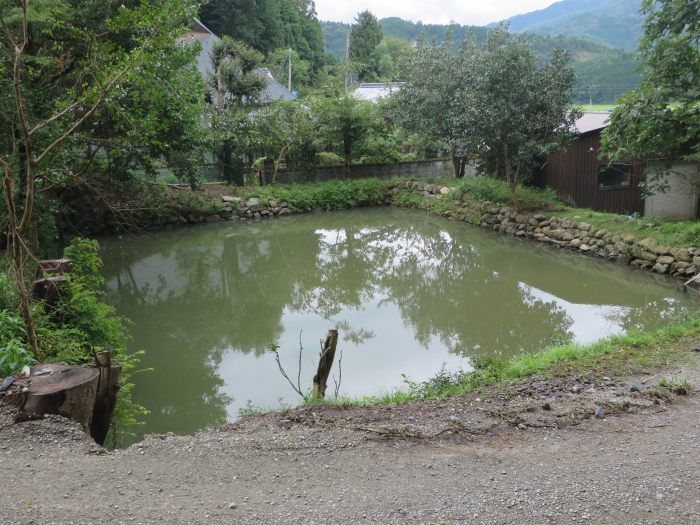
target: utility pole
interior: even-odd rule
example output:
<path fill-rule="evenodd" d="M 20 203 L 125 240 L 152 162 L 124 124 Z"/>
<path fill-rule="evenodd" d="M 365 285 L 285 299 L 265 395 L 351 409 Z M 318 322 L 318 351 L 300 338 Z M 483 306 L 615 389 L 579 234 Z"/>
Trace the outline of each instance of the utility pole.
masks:
<path fill-rule="evenodd" d="M 289 48 L 288 53 L 288 89 L 291 93 L 292 89 L 292 52 L 291 48 Z"/>
<path fill-rule="evenodd" d="M 350 60 L 349 62 L 350 54 L 350 30 L 346 34 L 345 57 L 345 66 L 346 70 L 345 75 L 345 94 L 348 94 L 349 85 L 350 67 Z"/>

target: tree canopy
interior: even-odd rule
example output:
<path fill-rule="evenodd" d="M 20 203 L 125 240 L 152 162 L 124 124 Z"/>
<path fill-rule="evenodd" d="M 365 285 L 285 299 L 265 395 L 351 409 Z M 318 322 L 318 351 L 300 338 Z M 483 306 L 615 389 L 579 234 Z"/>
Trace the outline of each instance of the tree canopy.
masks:
<path fill-rule="evenodd" d="M 644 35 L 639 49 L 642 60 L 641 68 L 646 78 L 639 87 L 623 96 L 619 105 L 612 114 L 609 125 L 604 132 L 602 153 L 612 159 L 650 157 L 670 162 L 677 160 L 700 162 L 700 0 L 645 0 L 641 6 L 646 16 L 644 24 Z"/>
<path fill-rule="evenodd" d="M 515 206 L 515 187 L 531 169 L 536 159 L 562 146 L 569 137 L 571 126 L 580 113 L 570 107 L 575 80 L 575 75 L 564 52 L 558 50 L 547 64 L 540 66 L 539 60 L 522 37 L 509 35 L 506 27 L 500 26 L 489 31 L 485 45 L 479 45 L 475 35 L 468 36 L 462 44 L 459 53 L 454 54 L 452 40 L 436 41 L 419 40 L 415 53 L 407 62 L 406 83 L 392 103 L 396 121 L 411 131 L 437 142 L 452 155 L 457 176 L 462 177 L 467 158 L 479 158 L 483 169 L 507 180 Z"/>
<path fill-rule="evenodd" d="M 223 180 L 234 182 L 241 186 L 244 182 L 243 169 L 240 157 L 247 152 L 247 145 L 255 141 L 250 113 L 258 106 L 265 85 L 263 79 L 254 71 L 262 59 L 262 55 L 245 44 L 226 36 L 215 43 L 212 53 L 212 68 L 214 72 L 211 80 L 213 91 L 211 107 L 211 127 L 220 176 Z"/>
<path fill-rule="evenodd" d="M 370 12 L 366 10 L 357 15 L 351 29 L 350 40 L 350 59 L 357 64 L 358 71 L 357 72 L 360 81 L 376 77 L 378 73 L 377 61 L 374 55 L 376 47 L 382 42 L 383 36 L 383 31 L 376 17 Z"/>
<path fill-rule="evenodd" d="M 35 200 L 40 189 L 99 170 L 98 165 L 115 160 L 135 159 L 141 168 L 153 168 L 149 154 L 168 155 L 176 145 L 187 151 L 195 141 L 182 140 L 185 130 L 200 113 L 191 110 L 198 102 L 193 64 L 194 51 L 177 47 L 176 42 L 196 12 L 190 2 L 183 0 L 165 0 L 157 4 L 127 1 L 129 5 L 89 1 L 79 2 L 64 0 L 0 0 L 0 166 L 3 172 L 3 197 L 4 219 L 29 344 L 36 353 L 37 343 L 24 275 L 24 262 L 28 252 L 37 252 L 36 243 L 31 240 L 36 229 Z M 125 168 L 135 167 L 129 160 Z"/>

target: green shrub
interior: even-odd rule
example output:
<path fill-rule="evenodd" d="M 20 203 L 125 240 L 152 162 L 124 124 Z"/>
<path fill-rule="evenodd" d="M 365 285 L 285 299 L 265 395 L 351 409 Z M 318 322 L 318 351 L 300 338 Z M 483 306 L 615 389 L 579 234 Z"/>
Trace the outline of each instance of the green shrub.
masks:
<path fill-rule="evenodd" d="M 99 243 L 94 240 L 77 237 L 73 239 L 69 245 L 64 250 L 64 257 L 72 260 L 72 267 L 70 273 L 74 281 L 78 281 L 94 291 L 98 291 L 103 286 L 104 280 L 100 273 L 102 266 L 102 261 L 99 255 Z"/>
<path fill-rule="evenodd" d="M 17 373 L 25 366 L 34 364 L 36 361 L 35 357 L 24 341 L 26 337 L 24 329 L 24 324 L 21 318 L 16 314 L 10 311 L 4 309 L 0 311 L 0 378 L 8 376 Z"/>
<path fill-rule="evenodd" d="M 510 205 L 511 201 L 510 191 L 507 185 L 504 181 L 487 176 L 478 176 L 464 179 L 457 183 L 456 188 L 459 194 L 463 195 L 468 195 L 477 200 L 482 201 L 488 201 L 499 204 Z M 554 190 L 549 189 L 543 190 L 522 186 L 517 187 L 517 195 L 522 209 L 538 209 L 559 206 Z"/>
<path fill-rule="evenodd" d="M 15 282 L 9 275 L 3 272 L 0 272 L 0 310 L 13 310 L 17 308 L 18 302 L 18 298 L 16 293 Z"/>
<path fill-rule="evenodd" d="M 317 163 L 319 167 L 338 167 L 344 165 L 344 159 L 340 156 L 334 153 L 330 152 L 318 152 L 316 156 Z"/>
<path fill-rule="evenodd" d="M 30 350 L 18 339 L 12 339 L 4 343 L 0 343 L 0 378 L 6 377 L 20 372 L 24 366 L 31 366 L 37 362 Z"/>

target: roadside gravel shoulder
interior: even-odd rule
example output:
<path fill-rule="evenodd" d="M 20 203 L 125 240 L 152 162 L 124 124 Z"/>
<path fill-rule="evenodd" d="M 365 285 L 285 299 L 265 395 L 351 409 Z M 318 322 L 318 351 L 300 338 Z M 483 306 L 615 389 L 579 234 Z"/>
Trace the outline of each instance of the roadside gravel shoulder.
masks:
<path fill-rule="evenodd" d="M 0 412 L 0 467 L 4 476 L 0 510 L 0 524 L 95 523 L 296 523 L 300 524 L 393 523 L 700 523 L 700 395 L 669 395 L 657 386 L 662 377 L 687 377 L 696 393 L 700 387 L 700 355 L 689 363 L 650 377 L 631 377 L 621 381 L 580 378 L 550 380 L 538 379 L 506 389 L 495 389 L 442 402 L 351 409 L 319 408 L 248 417 L 232 426 L 204 431 L 192 436 L 149 436 L 128 449 L 106 452 L 89 441 L 74 424 L 56 417 L 13 425 L 7 412 Z"/>

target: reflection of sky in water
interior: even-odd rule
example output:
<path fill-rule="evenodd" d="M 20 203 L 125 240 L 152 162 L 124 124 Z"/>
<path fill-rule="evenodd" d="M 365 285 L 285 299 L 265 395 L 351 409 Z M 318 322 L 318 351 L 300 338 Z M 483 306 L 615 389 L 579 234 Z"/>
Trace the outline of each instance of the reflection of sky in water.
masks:
<path fill-rule="evenodd" d="M 607 335 L 612 335 L 624 332 L 623 327 L 617 322 L 612 319 L 615 313 L 622 313 L 630 309 L 621 306 L 577 304 L 571 303 L 538 289 L 529 286 L 523 283 L 519 283 L 519 287 L 527 294 L 525 299 L 529 302 L 537 300 L 547 303 L 553 303 L 565 311 L 567 316 L 571 321 L 570 332 L 572 336 L 572 342 L 580 344 L 590 343 L 598 340 Z"/>
<path fill-rule="evenodd" d="M 347 322 L 350 327 L 360 326 L 374 335 L 359 345 L 344 340 L 341 333 L 336 359 L 342 354 L 342 376 L 340 395 L 362 396 L 388 392 L 403 385 L 402 373 L 416 381 L 427 380 L 438 372 L 443 364 L 448 371 L 471 370 L 468 358 L 446 352 L 438 337 L 433 337 L 426 348 L 416 342 L 410 330 L 396 330 L 402 323 L 399 311 L 395 304 L 375 300 L 360 311 L 345 312 L 334 321 Z M 223 392 L 231 397 L 232 401 L 228 408 L 230 418 L 236 418 L 239 411 L 250 398 L 255 406 L 270 407 L 278 406 L 280 402 L 293 405 L 299 402 L 298 396 L 278 373 L 274 355 L 270 353 L 259 356 L 243 354 L 230 349 L 224 353 L 218 372 L 225 382 Z M 299 335 L 302 330 L 303 350 L 301 384 L 305 390 L 311 384 L 319 354 L 320 340 L 318 336 L 337 324 L 315 316 L 286 310 L 283 315 L 284 331 L 279 340 L 281 361 L 288 375 L 296 383 L 298 364 Z M 334 383 L 330 379 L 327 394 L 333 395 Z M 337 360 L 332 373 L 337 378 Z M 262 377 L 265 387 L 260 389 Z"/>
<path fill-rule="evenodd" d="M 634 310 L 632 307 L 616 305 L 605 305 L 575 304 L 523 283 L 517 284 L 525 294 L 525 300 L 532 305 L 536 301 L 553 304 L 565 311 L 568 318 L 571 322 L 569 330 L 572 342 L 578 344 L 588 344 L 599 340 L 607 336 L 623 334 L 626 330 L 623 324 Z M 667 319 L 675 313 L 677 313 L 678 301 L 672 298 L 663 298 L 661 302 L 661 308 L 656 309 L 659 319 Z"/>
<path fill-rule="evenodd" d="M 296 382 L 300 330 L 304 347 L 301 388 L 309 389 L 319 354 L 319 340 L 331 326 L 340 328 L 339 350 L 343 350 L 341 394 L 356 396 L 378 394 L 403 386 L 403 373 L 415 382 L 433 377 L 445 363 L 447 370 L 470 369 L 470 357 L 495 354 L 506 357 L 521 351 L 534 351 L 567 339 L 583 344 L 634 328 L 649 328 L 680 313 L 690 302 L 649 275 L 530 243 L 524 243 L 407 210 L 364 210 L 313 215 L 269 223 L 212 225 L 161 233 L 143 238 L 108 239 L 104 262 L 109 297 L 120 313 L 133 320 L 134 350 L 146 349 L 142 365 L 156 369 L 156 373 L 136 376 L 135 398 L 151 410 L 144 432 L 189 431 L 236 417 L 249 400 L 257 407 L 277 407 L 280 403 L 297 404 L 297 396 L 278 371 L 274 355 L 266 350 L 273 341 L 279 343 L 281 360 L 289 376 Z"/>

